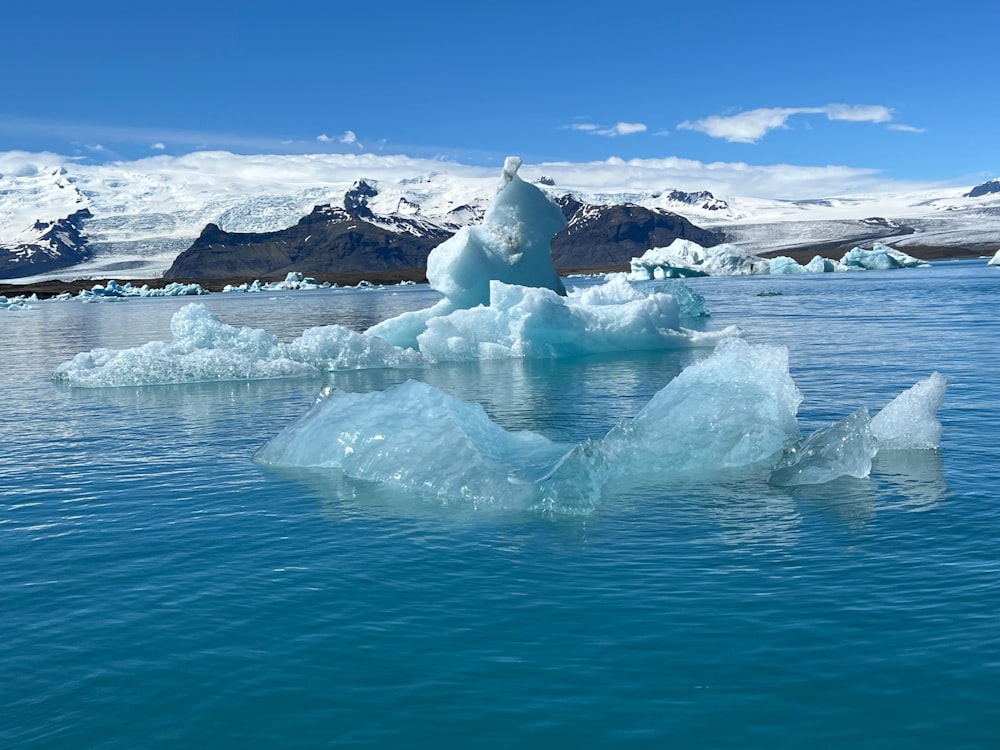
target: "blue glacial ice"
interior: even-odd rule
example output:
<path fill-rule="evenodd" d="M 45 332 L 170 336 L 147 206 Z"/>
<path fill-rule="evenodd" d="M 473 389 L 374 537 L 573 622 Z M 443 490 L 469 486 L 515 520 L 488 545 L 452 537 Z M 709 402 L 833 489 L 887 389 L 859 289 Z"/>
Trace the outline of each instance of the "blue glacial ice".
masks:
<path fill-rule="evenodd" d="M 881 451 L 932 450 L 939 446 L 942 428 L 935 414 L 942 404 L 946 389 L 946 380 L 940 373 L 934 372 L 889 402 L 873 419 L 864 407 L 848 417 L 818 430 L 806 439 L 789 447 L 771 475 L 770 482 L 777 486 L 793 486 L 826 483 L 842 477 L 864 478 L 870 475 L 875 457 Z"/>
<path fill-rule="evenodd" d="M 929 266 L 927 262 L 876 241 L 871 249 L 853 247 L 839 261 L 816 255 L 804 266 L 788 256 L 780 256 L 769 259 L 754 255 L 734 245 L 726 244 L 705 248 L 690 240 L 676 239 L 667 247 L 652 248 L 630 262 L 629 278 L 636 281 L 697 276 L 769 274 L 783 275 L 868 270 L 884 270 Z"/>
<path fill-rule="evenodd" d="M 491 305 L 491 281 L 498 281 L 510 285 L 546 288 L 562 296 L 567 292 L 551 261 L 551 238 L 567 224 L 561 209 L 539 189 L 516 176 L 522 161 L 516 157 L 507 157 L 497 194 L 485 215 L 482 224 L 463 227 L 453 236 L 432 250 L 427 261 L 428 284 L 445 298 L 430 308 L 403 314 L 373 326 L 368 332 L 399 346 L 418 348 L 417 337 L 425 330 L 429 320 L 462 309 Z"/>
<path fill-rule="evenodd" d="M 604 437 L 573 445 L 553 442 L 535 432 L 508 432 L 490 420 L 480 406 L 464 403 L 430 385 L 413 380 L 383 392 L 355 394 L 335 390 L 259 450 L 254 459 L 271 467 L 330 471 L 334 477 L 375 483 L 427 501 L 476 507 L 529 508 L 564 513 L 588 513 L 600 503 L 607 488 L 624 482 L 714 481 L 721 476 L 770 474 L 773 485 L 823 484 L 841 476 L 868 476 L 878 441 L 864 409 L 802 442 L 796 416 L 802 396 L 789 375 L 786 348 L 728 338 L 709 356 L 689 366 L 663 388 L 634 417 L 613 427 Z M 935 374 L 932 387 L 915 386 L 885 408 L 897 413 L 899 427 L 924 434 L 939 401 L 943 379 Z"/>
<path fill-rule="evenodd" d="M 423 364 L 420 353 L 395 347 L 380 339 L 337 326 L 310 328 L 292 342 L 283 343 L 264 330 L 224 324 L 202 304 L 188 304 L 172 316 L 170 342 L 153 341 L 138 347 L 120 350 L 100 348 L 78 354 L 55 369 L 52 379 L 80 387 L 107 387 L 315 376 L 323 372 L 374 367 L 405 367 Z"/>

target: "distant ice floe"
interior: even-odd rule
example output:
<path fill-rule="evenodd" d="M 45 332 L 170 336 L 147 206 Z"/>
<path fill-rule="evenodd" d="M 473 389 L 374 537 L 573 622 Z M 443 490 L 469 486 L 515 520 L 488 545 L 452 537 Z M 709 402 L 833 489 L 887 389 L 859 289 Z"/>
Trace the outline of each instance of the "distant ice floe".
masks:
<path fill-rule="evenodd" d="M 163 287 L 157 288 L 152 288 L 145 284 L 135 288 L 129 281 L 122 285 L 114 280 L 109 280 L 106 285 L 97 284 L 90 289 L 82 290 L 75 295 L 68 292 L 52 297 L 54 301 L 75 299 L 84 302 L 100 302 L 117 300 L 125 298 L 162 297 L 172 297 L 205 295 L 211 293 L 198 284 L 184 284 L 177 282 L 172 282 Z"/>
<path fill-rule="evenodd" d="M 678 278 L 697 276 L 819 273 L 864 270 L 885 270 L 929 266 L 926 262 L 876 241 L 870 250 L 856 247 L 847 252 L 839 261 L 817 255 L 808 263 L 803 265 L 789 257 L 762 258 L 734 245 L 726 244 L 705 248 L 690 240 L 676 239 L 670 246 L 650 249 L 641 256 L 630 261 L 629 278 L 637 281 L 653 279 Z"/>
<path fill-rule="evenodd" d="M 0 294 L 0 309 L 11 310 L 24 310 L 31 309 L 34 303 L 38 302 L 37 296 L 33 294 L 29 296 L 19 295 L 9 298 Z"/>
<path fill-rule="evenodd" d="M 334 288 L 330 282 L 319 282 L 314 278 L 305 276 L 301 273 L 295 271 L 286 273 L 286 278 L 282 281 L 263 283 L 257 278 L 254 282 L 237 285 L 225 285 L 222 290 L 223 293 L 236 293 L 241 292 L 245 293 L 326 289 Z"/>
<path fill-rule="evenodd" d="M 946 383 L 937 372 L 894 400 L 872 421 L 864 410 L 801 441 L 796 416 L 802 398 L 788 371 L 788 353 L 784 347 L 726 339 L 707 357 L 691 365 L 660 390 L 636 416 L 615 426 L 602 438 L 575 445 L 554 442 L 534 432 L 508 432 L 490 420 L 480 406 L 461 402 L 429 385 L 412 380 L 383 392 L 360 394 L 332 390 L 305 415 L 258 450 L 254 459 L 266 466 L 330 471 L 334 476 L 378 484 L 430 502 L 587 514 L 599 504 L 607 486 L 624 481 L 669 483 L 678 480 L 710 482 L 723 476 L 769 474 L 771 483 L 780 486 L 822 484 L 844 476 L 868 477 L 874 456 L 882 449 L 935 449 L 941 428 L 935 417 Z"/>

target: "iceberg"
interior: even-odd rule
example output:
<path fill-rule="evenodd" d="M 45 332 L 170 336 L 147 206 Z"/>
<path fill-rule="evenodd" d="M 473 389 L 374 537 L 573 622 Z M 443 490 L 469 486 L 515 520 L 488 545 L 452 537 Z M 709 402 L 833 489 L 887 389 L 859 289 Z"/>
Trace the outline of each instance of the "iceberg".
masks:
<path fill-rule="evenodd" d="M 856 270 L 881 270 L 929 266 L 927 262 L 877 242 L 868 250 L 858 247 L 851 249 L 839 261 L 816 255 L 805 266 L 788 256 L 778 256 L 768 259 L 751 254 L 734 245 L 726 244 L 705 248 L 690 240 L 676 239 L 669 247 L 649 249 L 640 257 L 631 259 L 629 277 L 633 281 L 713 275 L 739 275 L 762 274 L 782 275 L 836 272 Z"/>
<path fill-rule="evenodd" d="M 517 177 L 520 160 L 513 156 L 506 161 L 499 191 L 481 226 L 467 227 L 432 251 L 427 270 L 431 285 L 445 296 L 437 304 L 385 320 L 360 333 L 336 325 L 310 329 L 290 343 L 280 343 L 264 331 L 225 325 L 202 305 L 187 305 L 175 314 L 171 324 L 172 340 L 118 351 L 102 349 L 80 354 L 57 367 L 52 378 L 75 386 L 98 387 L 305 376 L 350 369 L 422 366 L 446 361 L 532 357 L 567 357 L 598 353 L 714 346 L 720 339 L 741 334 L 733 325 L 719 332 L 700 332 L 681 326 L 681 319 L 707 316 L 704 299 L 676 281 L 637 290 L 621 273 L 607 278 L 605 284 L 568 293 L 552 265 L 550 239 L 565 223 L 560 209 L 538 189 Z M 281 288 L 300 288 L 315 281 L 290 272 Z M 128 289 L 111 283 L 99 296 Z"/>
<path fill-rule="evenodd" d="M 432 498 L 445 503 L 466 503 L 473 506 L 526 507 L 535 501 L 534 484 L 570 449 L 533 432 L 509 432 L 490 420 L 481 406 L 460 401 L 437 388 L 411 379 L 386 391 L 360 394 L 331 390 L 305 416 L 276 436 L 255 454 L 255 460 L 264 465 L 330 469 L 353 479 L 379 483 L 425 499 Z"/>
<path fill-rule="evenodd" d="M 863 407 L 849 417 L 814 432 L 808 439 L 789 449 L 770 475 L 770 484 L 785 487 L 826 483 L 844 476 L 864 478 L 870 474 L 873 460 L 877 452 L 877 444 L 870 428 L 871 421 L 866 409 Z"/>
<path fill-rule="evenodd" d="M 453 311 L 450 315 L 428 319 L 425 331 L 416 336 L 419 350 L 434 361 L 443 361 L 524 357 L 565 357 L 600 353 L 710 346 L 725 337 L 737 334 L 739 329 L 730 327 L 718 332 L 701 333 L 680 327 L 680 307 L 675 297 L 670 293 L 638 291 L 620 273 L 601 286 L 579 290 L 562 297 L 550 289 L 510 285 L 494 280 L 490 285 L 491 305 Z"/>
<path fill-rule="evenodd" d="M 33 294 L 29 296 L 19 295 L 9 298 L 0 294 L 0 309 L 13 310 L 22 310 L 31 309 L 33 303 L 38 303 L 37 295 Z"/>
<path fill-rule="evenodd" d="M 872 420 L 864 407 L 845 419 L 818 430 L 806 440 L 788 448 L 769 479 L 772 484 L 785 487 L 826 483 L 845 476 L 864 478 L 870 475 L 875 457 L 883 451 L 937 450 L 942 428 L 935 414 L 942 404 L 946 388 L 946 379 L 939 373 L 935 372 L 892 400 Z"/>
<path fill-rule="evenodd" d="M 567 224 L 562 210 L 538 188 L 522 180 L 517 174 L 522 162 L 519 157 L 507 157 L 496 196 L 485 215 L 482 224 L 462 227 L 456 234 L 432 250 L 427 261 L 428 284 L 445 298 L 430 308 L 405 314 L 382 322 L 370 328 L 368 332 L 398 346 L 417 348 L 417 337 L 426 327 L 429 320 L 462 309 L 491 304 L 490 281 L 499 281 L 509 285 L 546 288 L 560 295 L 567 293 L 551 261 L 551 238 Z"/>
<path fill-rule="evenodd" d="M 693 241 L 677 238 L 669 246 L 649 249 L 641 256 L 630 261 L 629 279 L 638 281 L 654 279 L 677 278 L 713 275 L 747 275 L 768 272 L 767 261 L 741 250 L 733 245 L 725 244 L 706 248 Z"/>
<path fill-rule="evenodd" d="M 893 444 L 888 437 L 897 433 L 925 435 L 943 394 L 944 381 L 937 372 L 896 398 L 880 412 L 899 429 L 887 432 L 863 409 L 801 441 L 796 413 L 803 397 L 789 374 L 787 348 L 727 338 L 707 357 L 690 365 L 662 388 L 632 419 L 622 421 L 601 437 L 573 445 L 556 442 L 530 431 L 507 431 L 491 420 L 479 405 L 462 402 L 438 388 L 413 380 L 378 393 L 348 393 L 331 388 L 303 417 L 277 434 L 254 454 L 257 462 L 278 469 L 325 472 L 332 484 L 344 479 L 371 483 L 426 502 L 482 508 L 527 509 L 575 514 L 592 512 L 606 495 L 636 482 L 674 483 L 711 482 L 724 478 L 760 476 L 781 487 L 825 484 L 841 477 L 867 478 L 878 452 L 889 447 L 936 449 L 936 441 L 919 439 Z"/>
<path fill-rule="evenodd" d="M 109 387 L 315 376 L 333 370 L 418 366 L 426 362 L 419 353 L 394 347 L 378 338 L 366 336 L 341 326 L 327 326 L 308 329 L 297 339 L 283 344 L 264 330 L 224 324 L 203 305 L 193 303 L 184 306 L 172 316 L 170 342 L 151 342 L 135 348 L 116 350 L 100 348 L 78 354 L 55 369 L 51 379 L 80 387 Z"/>
<path fill-rule="evenodd" d="M 939 445 L 942 428 L 935 415 L 943 402 L 948 382 L 940 373 L 934 372 L 888 403 L 872 420 L 871 429 L 880 449 L 901 450 L 917 450 L 936 449 Z"/>
<path fill-rule="evenodd" d="M 315 278 L 305 276 L 301 273 L 292 271 L 287 273 L 283 281 L 263 283 L 257 278 L 253 282 L 236 285 L 225 285 L 222 290 L 223 293 L 245 293 L 326 289 L 334 288 L 330 282 L 319 283 Z"/>
<path fill-rule="evenodd" d="M 901 268 L 927 267 L 929 263 L 909 255 L 904 252 L 891 248 L 880 242 L 875 242 L 869 251 L 860 247 L 853 248 L 843 256 L 841 263 L 850 269 L 877 270 L 889 270 Z"/>
<path fill-rule="evenodd" d="M 994 256 L 989 260 L 987 264 L 993 266 L 1000 266 L 1000 249 L 998 249 Z"/>

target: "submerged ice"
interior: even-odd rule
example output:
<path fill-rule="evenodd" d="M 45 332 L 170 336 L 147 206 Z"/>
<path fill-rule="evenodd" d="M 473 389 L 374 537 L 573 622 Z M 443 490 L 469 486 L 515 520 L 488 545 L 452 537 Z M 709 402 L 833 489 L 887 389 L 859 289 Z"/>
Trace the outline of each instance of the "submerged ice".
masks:
<path fill-rule="evenodd" d="M 689 481 L 712 481 L 722 474 L 770 472 L 772 484 L 784 486 L 825 483 L 841 476 L 867 477 L 881 440 L 894 447 L 891 437 L 901 432 L 913 435 L 932 435 L 944 382 L 936 372 L 885 407 L 894 426 L 888 433 L 873 427 L 865 409 L 801 442 L 796 414 L 802 398 L 788 371 L 788 355 L 784 347 L 727 339 L 708 357 L 689 366 L 663 388 L 634 417 L 615 426 L 604 437 L 575 445 L 559 444 L 533 432 L 508 432 L 490 420 L 480 406 L 464 403 L 434 387 L 413 380 L 379 393 L 356 394 L 334 391 L 258 451 L 256 461 L 269 466 L 329 470 L 347 478 L 389 486 L 415 496 L 445 504 L 459 501 L 478 507 L 533 508 L 572 513 L 588 512 L 601 501 L 605 488 L 622 480 L 668 483 L 681 477 Z M 909 447 L 935 448 L 918 440 Z"/>

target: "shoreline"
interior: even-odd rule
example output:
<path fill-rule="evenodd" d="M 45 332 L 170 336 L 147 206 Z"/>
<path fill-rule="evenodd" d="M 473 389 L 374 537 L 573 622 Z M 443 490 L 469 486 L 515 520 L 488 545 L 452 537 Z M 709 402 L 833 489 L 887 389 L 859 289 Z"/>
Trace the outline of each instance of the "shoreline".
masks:
<path fill-rule="evenodd" d="M 258 280 L 262 283 L 282 281 L 286 278 L 284 273 L 252 277 L 236 277 L 220 279 L 201 279 L 127 278 L 120 276 L 91 277 L 68 280 L 47 280 L 26 284 L 0 279 L 0 296 L 11 297 L 36 295 L 40 299 L 46 299 L 67 292 L 74 294 L 91 289 L 97 284 L 106 285 L 111 279 L 122 285 L 129 283 L 134 287 L 162 288 L 170 283 L 198 284 L 209 292 L 221 292 L 226 285 L 236 286 Z M 394 285 L 407 281 L 426 283 L 425 269 L 395 269 L 334 274 L 303 274 L 324 283 L 345 287 L 356 286 L 363 281 L 376 285 Z M 998 249 L 987 245 L 969 247 L 947 246 L 917 246 L 905 248 L 904 252 L 922 260 L 931 261 L 983 258 L 991 257 Z M 600 274 L 629 271 L 628 263 L 594 267 L 557 268 L 560 276 Z M 790 257 L 801 263 L 806 263 L 819 253 L 815 247 L 772 251 L 759 254 L 766 259 L 781 256 Z"/>

